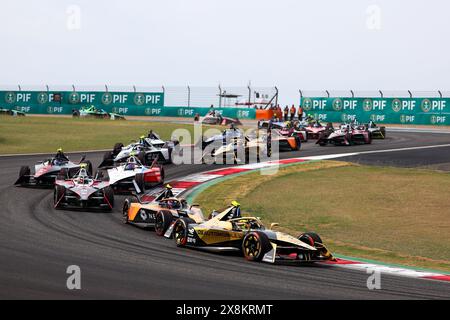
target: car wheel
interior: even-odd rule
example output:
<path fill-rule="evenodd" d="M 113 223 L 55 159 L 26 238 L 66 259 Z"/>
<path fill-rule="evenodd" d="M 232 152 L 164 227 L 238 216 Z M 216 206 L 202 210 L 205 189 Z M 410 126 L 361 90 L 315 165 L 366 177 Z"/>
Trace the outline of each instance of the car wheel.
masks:
<path fill-rule="evenodd" d="M 123 143 L 115 143 L 114 147 L 113 148 L 113 154 L 117 154 L 121 151 L 124 146 Z"/>
<path fill-rule="evenodd" d="M 250 261 L 261 261 L 266 253 L 270 251 L 272 247 L 269 239 L 265 233 L 256 231 L 248 233 L 244 238 L 242 245 L 242 250 L 245 258 Z"/>
<path fill-rule="evenodd" d="M 18 181 L 21 183 L 24 183 L 29 182 L 30 178 L 29 179 L 30 173 L 31 171 L 29 166 L 22 166 L 20 169 L 19 173 L 19 177 Z"/>
<path fill-rule="evenodd" d="M 127 198 L 128 199 L 125 199 L 122 209 L 122 222 L 125 224 L 129 223 L 129 218 L 128 213 L 130 206 L 131 201 Z"/>
<path fill-rule="evenodd" d="M 174 232 L 173 232 L 175 242 L 178 247 L 182 247 L 186 245 L 187 243 L 187 235 L 188 225 L 187 221 L 182 218 L 181 218 L 176 221 L 176 222 L 174 226 Z"/>
<path fill-rule="evenodd" d="M 166 210 L 161 210 L 156 213 L 155 220 L 155 231 L 158 236 L 163 236 L 166 231 L 169 227 L 173 220 L 173 216 L 171 212 Z"/>
<path fill-rule="evenodd" d="M 322 240 L 318 234 L 314 232 L 307 232 L 302 234 L 298 237 L 298 241 L 299 240 L 310 245 L 314 247 L 316 243 L 323 243 Z"/>

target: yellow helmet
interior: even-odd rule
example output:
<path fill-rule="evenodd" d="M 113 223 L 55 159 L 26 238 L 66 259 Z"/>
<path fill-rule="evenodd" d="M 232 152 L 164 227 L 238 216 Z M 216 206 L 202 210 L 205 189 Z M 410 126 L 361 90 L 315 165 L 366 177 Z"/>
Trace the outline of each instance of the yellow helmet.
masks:
<path fill-rule="evenodd" d="M 172 189 L 172 186 L 169 184 L 167 184 L 166 187 L 168 189 Z"/>
<path fill-rule="evenodd" d="M 63 152 L 63 149 L 61 147 L 57 149 L 57 152 Z"/>
<path fill-rule="evenodd" d="M 239 207 L 240 205 L 241 204 L 236 201 L 234 199 L 231 203 L 231 205 L 235 207 Z"/>
<path fill-rule="evenodd" d="M 143 136 L 140 136 L 140 139 L 145 139 L 145 135 L 141 135 Z"/>
<path fill-rule="evenodd" d="M 85 163 L 81 163 L 80 166 L 80 168 L 84 169 L 87 168 L 87 164 Z"/>

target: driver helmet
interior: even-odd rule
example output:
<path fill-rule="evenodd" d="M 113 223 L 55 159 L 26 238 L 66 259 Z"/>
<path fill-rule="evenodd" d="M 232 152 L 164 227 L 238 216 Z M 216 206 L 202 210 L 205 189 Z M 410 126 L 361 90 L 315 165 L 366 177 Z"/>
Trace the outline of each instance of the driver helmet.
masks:
<path fill-rule="evenodd" d="M 81 164 L 80 166 L 80 170 L 78 174 L 78 180 L 77 180 L 80 184 L 84 184 L 85 178 L 86 180 L 89 176 L 86 169 L 87 165 L 85 164 Z"/>
<path fill-rule="evenodd" d="M 232 206 L 235 207 L 240 207 L 240 203 L 239 203 L 235 200 L 234 199 L 231 203 Z"/>
<path fill-rule="evenodd" d="M 125 167 L 125 170 L 134 170 L 137 164 L 137 160 L 133 152 L 129 158 L 128 157 L 127 163 Z"/>
<path fill-rule="evenodd" d="M 172 186 L 169 184 L 167 184 L 166 187 L 166 189 L 170 189 L 168 190 L 172 189 Z"/>
<path fill-rule="evenodd" d="M 213 210 L 211 214 L 211 218 L 212 218 L 216 217 L 219 213 L 218 211 L 214 210 Z"/>

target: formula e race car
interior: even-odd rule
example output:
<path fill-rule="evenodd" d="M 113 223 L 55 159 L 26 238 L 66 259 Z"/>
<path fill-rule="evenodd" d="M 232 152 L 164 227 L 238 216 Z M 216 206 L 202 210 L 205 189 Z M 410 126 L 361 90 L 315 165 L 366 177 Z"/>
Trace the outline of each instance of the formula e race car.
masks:
<path fill-rule="evenodd" d="M 260 137 L 244 135 L 240 137 L 226 139 L 220 147 L 217 142 L 213 145 L 210 145 L 204 150 L 202 158 L 204 163 L 209 163 L 211 158 L 213 163 L 247 163 L 252 160 L 259 161 L 262 156 L 270 156 L 271 149 L 267 141 L 267 135 L 261 135 Z M 222 158 L 222 162 L 218 160 Z M 214 148 L 215 145 L 218 148 Z"/>
<path fill-rule="evenodd" d="M 197 223 L 205 221 L 202 211 L 198 205 L 188 205 L 185 199 L 179 198 L 167 198 L 159 199 L 158 197 L 154 200 L 150 202 L 143 202 L 137 197 L 135 198 L 128 198 L 124 201 L 122 213 L 123 217 L 123 223 L 127 224 L 128 223 L 138 225 L 145 227 L 154 227 L 156 234 L 162 236 L 164 235 L 171 225 L 177 218 L 184 217 L 188 218 Z"/>
<path fill-rule="evenodd" d="M 326 127 L 322 125 L 319 121 L 313 121 L 304 127 L 304 128 L 306 131 L 309 139 L 318 139 L 323 131 L 325 131 Z"/>
<path fill-rule="evenodd" d="M 110 211 L 114 208 L 114 196 L 113 189 L 109 186 L 109 182 L 93 178 L 88 172 L 85 164 L 82 164 L 79 171 L 71 178 L 70 178 L 66 169 L 62 169 L 55 182 L 54 197 L 54 209 L 73 208 L 79 208 L 83 209 L 94 208 Z"/>
<path fill-rule="evenodd" d="M 116 192 L 120 192 L 124 193 L 136 191 L 138 193 L 143 193 L 146 189 L 161 185 L 164 183 L 164 171 L 163 167 L 159 165 L 155 159 L 151 166 L 145 166 L 133 153 L 125 163 L 111 168 L 103 169 L 99 169 L 97 176 L 102 179 L 108 180 L 110 185 L 114 190 Z"/>
<path fill-rule="evenodd" d="M 271 135 L 272 147 L 274 147 L 275 143 L 276 142 L 280 151 L 296 151 L 300 150 L 301 146 L 301 139 L 299 135 L 294 134 L 290 135 L 286 135 L 279 131 L 280 130 L 274 129 L 276 130 L 272 130 Z"/>
<path fill-rule="evenodd" d="M 276 232 L 271 229 L 278 224 L 272 224 L 270 229 L 266 229 L 260 220 L 255 217 L 241 217 L 229 219 L 229 214 L 233 207 L 230 207 L 207 221 L 201 223 L 197 223 L 189 218 L 183 217 L 178 218 L 174 224 L 173 229 L 173 237 L 177 246 L 182 247 L 192 247 L 215 252 L 223 252 L 230 251 L 241 252 L 247 260 L 254 261 L 262 261 L 272 263 L 283 260 L 287 261 L 304 262 L 317 262 L 321 261 L 334 260 L 332 255 L 325 246 L 320 238 L 316 233 L 310 232 L 302 234 L 297 238 L 281 232 Z"/>
<path fill-rule="evenodd" d="M 233 126 L 223 131 L 222 134 L 215 135 L 208 138 L 202 137 L 202 140 L 197 142 L 197 147 L 201 147 L 203 151 L 207 146 L 208 146 L 212 144 L 219 142 L 220 146 L 224 140 L 238 138 L 242 138 L 245 134 L 240 130 Z"/>
<path fill-rule="evenodd" d="M 99 167 L 105 167 L 112 166 L 115 164 L 125 162 L 130 156 L 130 154 L 135 153 L 143 164 L 151 164 L 156 158 L 158 162 L 167 163 L 165 164 L 173 162 L 171 157 L 173 149 L 180 143 L 176 140 L 168 141 L 162 141 L 157 134 L 151 132 L 147 137 L 141 136 L 139 140 L 124 147 L 123 143 L 116 143 L 113 148 L 113 150 L 105 153 L 103 160 Z"/>
<path fill-rule="evenodd" d="M 80 108 L 79 110 L 75 109 L 72 110 L 72 116 L 75 117 L 85 117 L 98 118 L 116 120 L 125 120 L 125 116 L 115 113 L 110 113 L 102 109 L 98 109 L 94 106 L 93 105 L 89 106 L 85 106 Z"/>
<path fill-rule="evenodd" d="M 204 116 L 202 120 L 202 124 L 211 125 L 228 125 L 233 124 L 238 125 L 242 125 L 242 124 L 239 119 L 235 119 L 227 117 L 223 117 L 220 113 L 213 110 L 211 111 L 210 111 Z"/>
<path fill-rule="evenodd" d="M 30 166 L 21 166 L 19 173 L 19 178 L 14 184 L 20 186 L 42 186 L 53 187 L 55 180 L 61 169 L 66 169 L 69 177 L 73 176 L 74 174 L 78 172 L 80 168 L 80 164 L 86 164 L 86 170 L 92 175 L 92 165 L 90 161 L 86 161 L 84 155 L 78 163 L 71 162 L 62 152 L 63 151 L 59 149 L 56 155 L 52 158 L 36 163 L 34 167 L 34 174 L 31 174 Z"/>
<path fill-rule="evenodd" d="M 25 116 L 25 113 L 23 112 L 12 109 L 8 109 L 0 108 L 0 115 L 4 115 L 17 116 Z"/>
<path fill-rule="evenodd" d="M 267 129 L 269 128 L 278 130 L 278 134 L 288 137 L 295 136 L 299 137 L 301 142 L 308 142 L 308 134 L 305 128 L 301 126 L 299 121 L 290 122 L 292 121 L 280 122 L 261 121 L 257 123 L 259 129 Z"/>
<path fill-rule="evenodd" d="M 338 130 L 331 129 L 323 132 L 322 133 L 316 143 L 323 147 L 328 144 L 339 145 L 345 145 L 347 146 L 357 144 L 372 144 L 372 139 L 371 135 L 369 131 L 363 127 L 354 127 L 350 124 L 342 124 Z"/>
<path fill-rule="evenodd" d="M 386 127 L 384 126 L 377 126 L 373 121 L 369 121 L 371 122 L 362 125 L 366 131 L 367 129 L 373 139 L 385 139 L 386 137 Z"/>

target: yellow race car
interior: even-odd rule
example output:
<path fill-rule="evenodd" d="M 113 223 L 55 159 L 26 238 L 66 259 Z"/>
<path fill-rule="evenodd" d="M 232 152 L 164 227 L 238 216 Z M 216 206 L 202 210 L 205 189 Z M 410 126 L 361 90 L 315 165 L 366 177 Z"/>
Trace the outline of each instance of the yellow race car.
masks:
<path fill-rule="evenodd" d="M 179 217 L 166 233 L 167 238 L 172 234 L 178 247 L 193 247 L 205 250 L 217 252 L 234 251 L 242 253 L 247 260 L 256 261 L 262 261 L 272 263 L 283 260 L 299 262 L 314 262 L 334 260 L 333 256 L 324 245 L 319 235 L 313 232 L 302 233 L 297 239 L 290 235 L 272 230 L 277 224 L 271 224 L 270 228 L 266 229 L 258 217 L 241 217 L 229 219 L 232 206 L 206 221 L 199 223 L 185 217 Z"/>
<path fill-rule="evenodd" d="M 158 235 L 163 236 L 174 220 L 178 218 L 183 217 L 197 223 L 205 221 L 202 211 L 198 205 L 188 205 L 185 199 L 179 198 L 167 198 L 159 200 L 154 200 L 150 202 L 141 202 L 139 198 L 128 198 L 124 201 L 122 213 L 123 215 L 123 223 L 128 224 L 128 223 L 138 225 L 145 227 L 153 227 Z"/>

